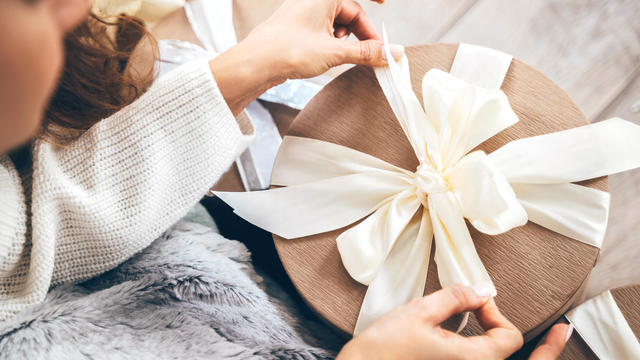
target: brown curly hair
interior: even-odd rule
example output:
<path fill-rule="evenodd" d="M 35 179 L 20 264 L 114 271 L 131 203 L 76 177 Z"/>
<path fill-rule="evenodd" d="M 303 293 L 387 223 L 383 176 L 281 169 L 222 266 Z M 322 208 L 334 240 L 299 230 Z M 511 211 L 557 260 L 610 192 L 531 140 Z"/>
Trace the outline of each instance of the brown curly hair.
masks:
<path fill-rule="evenodd" d="M 146 37 L 152 40 L 154 56 L 157 51 L 154 40 L 140 19 L 129 16 L 117 16 L 109 20 L 101 18 L 91 13 L 84 22 L 64 38 L 65 64 L 57 87 L 45 111 L 41 136 L 48 141 L 61 144 L 69 143 L 100 120 L 106 118 L 137 99 L 150 85 L 153 80 L 153 65 L 141 74 L 139 72 L 125 71 L 136 45 Z"/>

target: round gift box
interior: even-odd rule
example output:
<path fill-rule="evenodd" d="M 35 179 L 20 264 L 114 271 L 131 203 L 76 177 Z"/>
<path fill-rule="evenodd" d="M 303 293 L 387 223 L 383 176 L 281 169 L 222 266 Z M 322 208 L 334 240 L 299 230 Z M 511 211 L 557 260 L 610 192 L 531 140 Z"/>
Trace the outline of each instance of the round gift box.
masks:
<path fill-rule="evenodd" d="M 640 285 L 625 287 L 612 290 L 610 291 L 618 307 L 638 340 L 640 342 Z M 597 360 L 599 359 L 576 330 L 575 330 L 565 346 L 565 348 L 559 358 L 561 360 L 577 360 L 590 359 Z"/>
<path fill-rule="evenodd" d="M 564 236 L 530 222 L 499 236 L 489 236 L 469 227 L 477 251 L 498 291 L 496 302 L 506 317 L 520 329 L 527 340 L 546 328 L 565 312 L 596 261 L 599 249 Z M 372 68 L 357 66 L 344 73 L 329 84 L 299 113 L 288 131 L 288 135 L 312 138 L 339 144 L 372 155 L 399 167 L 415 172 L 418 162 L 412 149 L 379 86 Z M 342 332 L 352 334 L 367 287 L 351 279 L 342 265 L 336 243 L 337 236 L 349 227 L 334 231 L 296 239 L 284 239 L 274 235 L 275 244 L 283 265 L 298 291 L 311 308 Z M 477 147 L 488 154 L 512 140 L 568 129 L 587 124 L 585 116 L 562 90 L 544 75 L 522 62 L 514 59 L 503 83 L 502 87 L 520 121 Z M 407 48 L 413 89 L 421 100 L 421 81 L 425 73 L 433 68 L 449 71 L 457 50 L 458 44 L 433 44 Z M 425 295 L 440 289 L 432 252 L 426 285 Z M 607 178 L 599 178 L 579 184 L 607 191 Z M 482 330 L 473 316 L 463 334 L 482 334 Z"/>

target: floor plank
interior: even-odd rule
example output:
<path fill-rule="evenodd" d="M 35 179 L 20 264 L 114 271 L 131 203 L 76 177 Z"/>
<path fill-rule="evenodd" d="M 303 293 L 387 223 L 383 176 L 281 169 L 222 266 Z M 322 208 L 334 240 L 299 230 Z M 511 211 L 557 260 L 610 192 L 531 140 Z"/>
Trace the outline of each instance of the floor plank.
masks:
<path fill-rule="evenodd" d="M 640 169 L 610 176 L 611 209 L 608 229 L 599 260 L 594 269 L 587 285 L 586 296 L 593 296 L 609 288 L 640 283 L 640 229 Z M 626 119 L 640 125 L 640 111 L 637 107 L 640 100 L 640 73 L 612 104 L 596 120 L 601 120 L 616 116 Z"/>
<path fill-rule="evenodd" d="M 391 41 L 407 46 L 435 42 L 455 24 L 477 0 L 389 0 L 382 4 L 378 4 L 363 0 L 359 2 L 373 21 L 375 27 L 381 30 L 384 21 Z"/>
<path fill-rule="evenodd" d="M 569 0 L 565 1 L 543 0 L 480 0 L 462 17 L 442 39 L 446 42 L 466 42 L 488 46 L 507 52 L 536 67 L 559 84 L 572 98 L 590 119 L 599 115 L 630 81 L 631 77 L 640 67 L 640 0 L 615 0 L 611 1 L 589 0 Z"/>
<path fill-rule="evenodd" d="M 390 0 L 380 5 L 372 1 L 360 0 L 359 2 L 371 19 L 377 29 L 381 30 L 383 21 L 387 27 L 389 34 L 393 34 L 393 41 L 405 45 L 411 45 L 427 43 L 436 41 L 454 25 L 477 0 L 432 0 L 428 1 L 420 0 Z M 234 0 L 234 16 L 237 34 L 240 39 L 244 38 L 253 27 L 263 21 L 281 4 L 283 0 L 262 0 L 258 2 L 254 0 Z"/>
<path fill-rule="evenodd" d="M 612 101 L 605 110 L 595 118 L 595 121 L 599 121 L 614 117 L 619 117 L 633 122 L 640 125 L 640 69 L 636 72 L 635 77 L 613 102 Z"/>

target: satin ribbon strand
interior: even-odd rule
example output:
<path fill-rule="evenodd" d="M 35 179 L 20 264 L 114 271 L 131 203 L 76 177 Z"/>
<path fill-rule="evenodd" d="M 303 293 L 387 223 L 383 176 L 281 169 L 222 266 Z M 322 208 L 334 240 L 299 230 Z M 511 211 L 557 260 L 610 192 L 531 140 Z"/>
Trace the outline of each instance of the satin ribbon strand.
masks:
<path fill-rule="evenodd" d="M 493 284 L 477 253 L 468 229 L 452 193 L 443 193 L 433 194 L 428 197 L 429 208 L 435 239 L 435 259 L 438 269 L 440 284 L 444 287 L 458 283 L 470 286 L 476 284 Z"/>
<path fill-rule="evenodd" d="M 612 359 L 617 360 L 640 359 L 640 344 L 609 291 L 608 290 L 580 305 L 566 314 L 565 316 L 574 326 L 580 336 L 600 359 Z"/>
<path fill-rule="evenodd" d="M 215 192 L 215 194 L 232 207 L 237 215 L 257 226 L 288 239 L 296 238 L 331 231 L 351 224 L 370 214 L 378 208 L 390 197 L 406 189 L 407 185 L 405 178 L 398 174 L 376 173 L 361 173 L 322 180 L 307 184 L 253 192 Z"/>
<path fill-rule="evenodd" d="M 390 164 L 371 155 L 343 146 L 318 140 L 293 136 L 285 136 L 274 165 L 270 184 L 277 186 L 293 186 L 331 178 L 361 173 L 374 173 L 378 172 L 404 174 L 407 182 L 411 181 L 412 176 L 411 172 Z"/>
<path fill-rule="evenodd" d="M 571 129 L 538 136 L 520 139 L 510 142 L 489 155 L 490 159 L 501 173 L 512 183 L 548 184 L 576 182 L 613 174 L 640 167 L 640 126 L 618 118 L 614 118 L 596 123 Z"/>
<path fill-rule="evenodd" d="M 517 196 L 518 200 L 526 211 L 529 220 L 544 227 L 568 237 L 599 248 L 601 247 L 607 227 L 610 202 L 610 194 L 606 192 L 571 183 L 557 184 L 516 184 L 511 185 Z"/>
<path fill-rule="evenodd" d="M 512 56 L 503 52 L 492 49 L 488 49 L 484 47 L 470 44 L 460 43 L 450 70 L 451 74 L 466 81 L 471 84 L 480 88 L 491 89 L 500 89 L 512 62 Z"/>
<path fill-rule="evenodd" d="M 440 167 L 440 152 L 437 141 L 437 135 L 434 128 L 424 112 L 412 88 L 408 60 L 404 54 L 400 61 L 388 61 L 389 67 L 375 67 L 374 71 L 383 92 L 414 150 L 419 161 L 423 163 L 428 159 L 436 167 Z M 384 50 L 388 59 L 393 59 L 388 44 L 388 37 L 383 24 L 383 37 L 385 45 Z"/>

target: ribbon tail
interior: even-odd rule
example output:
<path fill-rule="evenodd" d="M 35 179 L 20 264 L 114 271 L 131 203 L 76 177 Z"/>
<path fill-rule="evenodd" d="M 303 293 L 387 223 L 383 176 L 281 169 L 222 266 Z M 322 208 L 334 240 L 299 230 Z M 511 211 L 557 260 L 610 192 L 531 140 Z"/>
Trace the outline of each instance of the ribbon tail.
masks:
<path fill-rule="evenodd" d="M 468 286 L 484 284 L 493 284 L 477 253 L 470 234 L 453 194 L 447 191 L 446 193 L 433 194 L 428 197 L 429 207 L 436 245 L 435 260 L 437 264 L 440 283 L 443 288 L 457 283 Z M 492 296 L 496 295 L 495 287 Z"/>
<path fill-rule="evenodd" d="M 351 224 L 376 210 L 386 199 L 406 189 L 408 185 L 402 174 L 384 173 L 372 173 L 356 174 L 328 179 L 306 184 L 254 192 L 215 192 L 216 195 L 233 208 L 235 213 L 247 221 L 277 235 L 290 239 L 331 231 Z"/>
<path fill-rule="evenodd" d="M 404 304 L 412 299 L 423 296 L 426 281 L 433 238 L 433 231 L 428 213 L 426 209 L 421 212 L 417 212 L 399 237 L 389 255 L 377 273 L 367 289 L 354 330 L 354 336 L 358 334 L 379 317 L 396 307 Z"/>
<path fill-rule="evenodd" d="M 599 248 L 601 247 L 607 227 L 610 201 L 610 193 L 570 183 L 562 184 L 511 184 L 520 203 L 524 208 L 530 221 L 568 237 Z"/>
<path fill-rule="evenodd" d="M 618 118 L 615 118 L 593 124 L 548 134 L 512 141 L 489 155 L 491 161 L 510 183 L 550 184 L 557 183 L 576 182 L 612 174 L 640 167 L 640 142 L 636 139 L 640 138 L 640 126 Z"/>
<path fill-rule="evenodd" d="M 573 325 L 581 337 L 589 346 L 600 359 L 640 359 L 640 344 L 609 291 L 606 291 L 601 294 L 591 299 L 567 313 L 566 317 Z"/>

